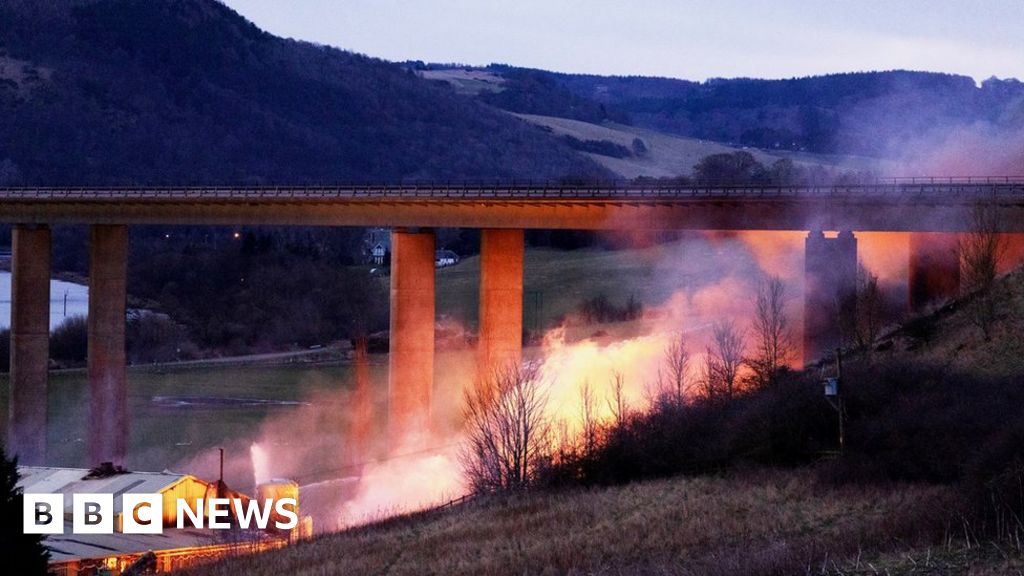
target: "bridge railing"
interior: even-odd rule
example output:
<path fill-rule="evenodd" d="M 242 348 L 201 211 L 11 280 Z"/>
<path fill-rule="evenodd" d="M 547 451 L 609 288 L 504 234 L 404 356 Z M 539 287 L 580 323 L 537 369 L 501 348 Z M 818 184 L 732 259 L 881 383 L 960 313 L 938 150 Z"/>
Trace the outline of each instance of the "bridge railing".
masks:
<path fill-rule="evenodd" d="M 0 188 L 0 202 L 7 200 L 164 200 L 187 199 L 207 200 L 228 199 L 339 199 L 379 198 L 410 199 L 618 199 L 625 200 L 638 199 L 765 198 L 792 197 L 886 197 L 898 195 L 924 196 L 947 195 L 975 195 L 1024 196 L 1024 177 L 987 177 L 905 177 L 878 179 L 862 182 L 793 185 L 751 184 L 667 180 L 568 182 L 481 181 L 393 183 L 292 186 L 220 186 L 150 187 L 140 186 L 98 187 L 18 187 Z"/>

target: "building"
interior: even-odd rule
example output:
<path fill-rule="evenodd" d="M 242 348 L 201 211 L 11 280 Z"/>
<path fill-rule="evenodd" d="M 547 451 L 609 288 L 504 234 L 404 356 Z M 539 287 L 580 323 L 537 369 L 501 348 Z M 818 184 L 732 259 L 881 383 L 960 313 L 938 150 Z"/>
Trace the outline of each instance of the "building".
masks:
<path fill-rule="evenodd" d="M 137 561 L 147 562 L 155 572 L 167 572 L 232 554 L 247 553 L 285 546 L 293 539 L 310 535 L 312 527 L 310 518 L 302 518 L 298 528 L 287 534 L 264 531 L 217 530 L 191 528 L 177 529 L 176 501 L 180 498 L 192 501 L 217 497 L 219 483 L 222 496 L 249 498 L 229 490 L 218 482 L 207 482 L 190 475 L 165 471 L 157 473 L 131 472 L 100 475 L 84 469 L 41 467 L 19 467 L 19 486 L 26 493 L 64 494 L 64 534 L 46 536 L 45 544 L 51 553 L 50 571 L 58 576 L 76 576 L 102 573 L 117 576 Z M 114 494 L 115 530 L 114 534 L 72 534 L 72 495 L 76 493 Z M 162 494 L 165 531 L 162 535 L 124 534 L 119 531 L 122 521 L 122 495 L 135 493 Z M 297 485 L 293 491 L 297 499 Z"/>
<path fill-rule="evenodd" d="M 390 230 L 386 228 L 370 228 L 366 233 L 364 240 L 364 250 L 368 257 L 368 262 L 377 265 L 383 265 L 387 260 L 387 256 L 390 251 Z"/>

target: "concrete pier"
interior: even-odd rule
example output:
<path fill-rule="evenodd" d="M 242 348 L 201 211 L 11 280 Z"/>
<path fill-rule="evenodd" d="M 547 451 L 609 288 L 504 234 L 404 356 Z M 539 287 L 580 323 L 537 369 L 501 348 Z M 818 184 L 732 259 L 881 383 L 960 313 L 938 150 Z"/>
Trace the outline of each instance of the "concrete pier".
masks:
<path fill-rule="evenodd" d="M 834 238 L 826 238 L 821 231 L 811 231 L 806 240 L 803 356 L 805 364 L 813 363 L 838 346 L 843 345 L 843 326 L 850 326 L 856 313 L 857 251 L 857 240 L 851 232 L 844 231 Z"/>
<path fill-rule="evenodd" d="M 909 248 L 910 252 L 908 287 L 909 291 L 909 306 L 912 311 L 919 311 L 931 303 L 956 296 L 960 287 L 960 264 L 957 249 L 957 235 L 949 233 L 928 233 L 916 232 L 910 234 Z"/>
<path fill-rule="evenodd" d="M 428 444 L 432 432 L 431 411 L 434 367 L 435 313 L 435 239 L 433 231 L 428 229 L 396 229 L 392 232 L 391 251 L 390 327 L 388 427 L 388 450 L 392 452 L 414 450 Z"/>
<path fill-rule="evenodd" d="M 523 307 L 523 274 L 524 234 L 521 229 L 484 229 L 481 234 L 479 331 L 478 352 L 478 378 L 485 381 L 491 377 L 495 369 L 520 362 L 522 353 Z"/>
<path fill-rule="evenodd" d="M 128 438 L 126 353 L 125 327 L 126 321 L 128 226 L 93 225 L 90 230 L 90 255 L 88 317 L 88 373 L 91 397 L 90 408 L 90 456 L 92 466 L 106 461 L 123 466 L 127 454 Z"/>
<path fill-rule="evenodd" d="M 12 240 L 10 355 L 10 370 L 8 454 L 17 455 L 21 465 L 41 466 L 46 464 L 47 433 L 47 384 L 49 349 L 51 231 L 46 225 L 18 225 L 13 229 Z"/>

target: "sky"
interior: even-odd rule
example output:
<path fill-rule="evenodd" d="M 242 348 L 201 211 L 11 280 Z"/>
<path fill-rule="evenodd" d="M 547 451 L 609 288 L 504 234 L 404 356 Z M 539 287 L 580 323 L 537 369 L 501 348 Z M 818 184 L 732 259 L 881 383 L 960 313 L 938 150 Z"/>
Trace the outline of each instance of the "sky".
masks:
<path fill-rule="evenodd" d="M 958 73 L 980 80 L 994 76 L 1024 78 L 1024 0 L 690 0 L 361 0 L 221 0 L 260 27 L 276 35 L 325 44 L 393 61 L 416 60 L 479 65 L 496 62 L 558 71 L 612 75 L 662 76 L 698 80 L 714 77 L 784 78 L 836 72 L 905 69 Z"/>

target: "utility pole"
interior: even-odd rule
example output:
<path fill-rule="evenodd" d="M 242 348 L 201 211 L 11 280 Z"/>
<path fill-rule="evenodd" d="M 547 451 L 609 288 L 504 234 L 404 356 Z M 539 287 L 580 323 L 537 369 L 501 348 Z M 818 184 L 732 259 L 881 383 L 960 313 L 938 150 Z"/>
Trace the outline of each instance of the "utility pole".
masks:
<path fill-rule="evenodd" d="M 836 365 L 836 375 L 832 378 L 825 378 L 824 385 L 825 398 L 836 411 L 838 416 L 838 453 L 842 455 L 845 448 L 845 413 L 843 400 L 841 392 L 842 380 L 842 362 L 841 349 L 837 347 L 835 351 Z"/>

